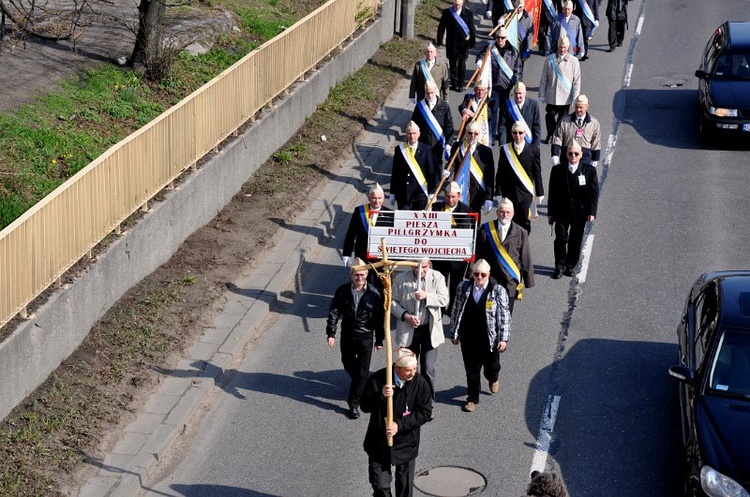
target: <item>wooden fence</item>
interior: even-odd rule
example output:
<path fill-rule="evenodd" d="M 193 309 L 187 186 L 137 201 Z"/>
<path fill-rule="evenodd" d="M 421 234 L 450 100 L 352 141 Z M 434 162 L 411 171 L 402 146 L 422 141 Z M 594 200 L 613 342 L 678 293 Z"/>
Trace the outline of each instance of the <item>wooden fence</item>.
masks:
<path fill-rule="evenodd" d="M 25 317 L 27 305 L 51 285 L 104 238 L 190 166 L 213 149 L 256 113 L 343 43 L 360 27 L 360 23 L 374 16 L 378 8 L 379 0 L 330 0 L 281 34 L 252 52 L 175 106 L 104 153 L 0 232 L 0 328 L 20 312 Z"/>

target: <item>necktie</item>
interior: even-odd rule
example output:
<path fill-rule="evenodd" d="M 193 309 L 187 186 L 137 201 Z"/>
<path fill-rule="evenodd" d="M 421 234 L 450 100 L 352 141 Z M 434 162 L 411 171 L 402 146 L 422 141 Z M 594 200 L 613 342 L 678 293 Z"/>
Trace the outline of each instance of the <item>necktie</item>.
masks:
<path fill-rule="evenodd" d="M 582 118 L 578 118 L 577 120 L 577 124 L 580 129 L 583 125 L 583 120 Z"/>

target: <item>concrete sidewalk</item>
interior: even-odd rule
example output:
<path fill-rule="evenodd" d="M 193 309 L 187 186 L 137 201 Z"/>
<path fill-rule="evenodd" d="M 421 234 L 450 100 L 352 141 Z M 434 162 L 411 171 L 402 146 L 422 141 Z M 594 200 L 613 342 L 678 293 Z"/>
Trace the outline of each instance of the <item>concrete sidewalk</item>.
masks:
<path fill-rule="evenodd" d="M 409 80 L 404 80 L 386 101 L 379 114 L 357 137 L 352 151 L 333 168 L 335 178 L 327 180 L 321 185 L 319 197 L 278 232 L 275 238 L 274 248 L 267 251 L 250 276 L 234 282 L 227 294 L 227 303 L 201 337 L 173 369 L 181 372 L 180 376 L 167 376 L 132 423 L 126 427 L 114 449 L 99 463 L 98 473 L 81 487 L 79 497 L 134 496 L 155 472 L 159 463 L 174 444 L 200 416 L 196 416 L 200 408 L 227 378 L 224 372 L 235 368 L 265 329 L 264 324 L 275 304 L 284 298 L 284 292 L 298 287 L 298 270 L 306 260 L 311 259 L 318 248 L 342 237 L 353 208 L 366 201 L 365 191 L 375 180 L 385 184 L 389 181 L 393 150 L 398 142 L 402 127 L 409 121 L 413 107 L 408 100 Z"/>

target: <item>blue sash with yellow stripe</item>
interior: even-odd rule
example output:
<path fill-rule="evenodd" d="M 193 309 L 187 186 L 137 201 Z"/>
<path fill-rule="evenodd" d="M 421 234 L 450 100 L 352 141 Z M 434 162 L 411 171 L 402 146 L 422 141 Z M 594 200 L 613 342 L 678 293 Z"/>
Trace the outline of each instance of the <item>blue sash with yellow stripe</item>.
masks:
<path fill-rule="evenodd" d="M 518 282 L 517 288 L 518 296 L 518 300 L 522 300 L 522 293 L 523 285 L 519 268 L 510 256 L 502 244 L 494 222 L 493 221 L 483 224 L 488 238 L 489 244 L 501 265 L 511 278 Z"/>

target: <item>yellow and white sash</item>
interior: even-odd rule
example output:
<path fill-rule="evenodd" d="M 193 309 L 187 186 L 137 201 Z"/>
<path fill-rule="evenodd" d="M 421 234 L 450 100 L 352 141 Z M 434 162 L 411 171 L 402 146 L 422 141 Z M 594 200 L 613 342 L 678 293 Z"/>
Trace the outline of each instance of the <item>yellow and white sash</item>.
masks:
<path fill-rule="evenodd" d="M 412 173 L 415 177 L 419 185 L 422 189 L 426 197 L 429 197 L 427 181 L 415 157 L 411 151 L 404 143 L 399 145 L 400 150 L 408 165 Z"/>
<path fill-rule="evenodd" d="M 534 183 L 528 175 L 519 160 L 512 143 L 509 143 L 502 146 L 502 148 L 511 167 L 523 185 L 532 196 L 533 197 L 535 193 Z M 537 219 L 538 215 L 535 202 L 532 201 L 530 217 Z"/>

